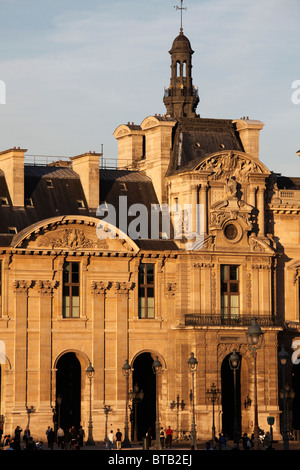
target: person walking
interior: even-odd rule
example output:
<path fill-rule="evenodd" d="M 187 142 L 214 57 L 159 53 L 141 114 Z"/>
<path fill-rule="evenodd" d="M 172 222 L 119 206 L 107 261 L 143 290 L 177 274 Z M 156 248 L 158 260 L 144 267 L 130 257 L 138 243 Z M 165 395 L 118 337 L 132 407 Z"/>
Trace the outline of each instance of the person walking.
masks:
<path fill-rule="evenodd" d="M 172 438 L 173 432 L 170 426 L 168 426 L 168 429 L 166 431 L 166 448 L 170 448 L 171 449 L 172 442 Z"/>
<path fill-rule="evenodd" d="M 83 440 L 85 435 L 84 428 L 83 430 L 82 426 L 80 426 L 78 432 L 79 446 L 82 447 L 83 445 Z"/>
<path fill-rule="evenodd" d="M 161 427 L 160 432 L 160 441 L 161 449 L 163 449 L 165 444 L 165 433 L 163 427 Z"/>
<path fill-rule="evenodd" d="M 17 450 L 21 450 L 21 446 L 20 442 L 21 438 L 20 437 L 22 430 L 23 429 L 19 426 L 17 426 L 15 430 L 14 443 L 14 449 Z"/>
<path fill-rule="evenodd" d="M 64 432 L 62 428 L 60 426 L 57 431 L 57 443 L 58 447 L 62 447 L 63 445 L 64 436 Z"/>
<path fill-rule="evenodd" d="M 112 429 L 108 436 L 108 446 L 109 450 L 112 450 L 113 449 L 114 441 L 114 436 L 113 431 Z"/>
<path fill-rule="evenodd" d="M 120 429 L 117 429 L 116 438 L 116 445 L 118 450 L 122 449 L 121 448 L 122 440 L 122 432 L 121 434 Z"/>
<path fill-rule="evenodd" d="M 51 429 L 50 427 L 50 430 L 48 434 L 48 446 L 52 451 L 53 449 L 53 448 L 55 440 L 55 434 L 52 427 Z"/>

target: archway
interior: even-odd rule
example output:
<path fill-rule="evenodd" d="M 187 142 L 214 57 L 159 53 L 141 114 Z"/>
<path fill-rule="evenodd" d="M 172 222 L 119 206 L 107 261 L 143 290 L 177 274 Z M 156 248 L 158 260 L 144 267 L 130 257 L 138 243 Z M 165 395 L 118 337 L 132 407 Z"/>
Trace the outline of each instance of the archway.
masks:
<path fill-rule="evenodd" d="M 60 426 L 64 429 L 68 429 L 72 426 L 78 427 L 80 425 L 81 417 L 81 368 L 79 360 L 77 358 L 75 353 L 70 352 L 63 355 L 57 362 L 56 385 L 56 398 L 60 396 L 61 398 L 61 402 L 57 411 Z"/>
<path fill-rule="evenodd" d="M 230 354 L 224 358 L 221 368 L 222 402 L 222 429 L 223 433 L 231 439 L 233 438 L 234 416 L 235 407 L 234 398 L 235 397 L 234 390 L 234 373 L 230 366 L 229 360 Z M 239 433 L 240 436 L 241 430 L 241 373 L 240 375 L 241 367 L 241 355 L 240 357 L 240 366 L 236 373 L 236 404 L 237 422 Z"/>
<path fill-rule="evenodd" d="M 138 402 L 136 408 L 137 417 L 134 415 L 135 411 L 133 407 L 132 424 L 137 423 L 137 436 L 139 440 L 146 434 L 147 430 L 151 427 L 153 439 L 155 436 L 156 402 L 156 378 L 152 369 L 153 359 L 150 352 L 145 352 L 137 356 L 133 363 L 133 368 L 132 387 L 136 384 L 138 385 L 140 390 L 143 390 L 144 394 L 142 401 Z"/>

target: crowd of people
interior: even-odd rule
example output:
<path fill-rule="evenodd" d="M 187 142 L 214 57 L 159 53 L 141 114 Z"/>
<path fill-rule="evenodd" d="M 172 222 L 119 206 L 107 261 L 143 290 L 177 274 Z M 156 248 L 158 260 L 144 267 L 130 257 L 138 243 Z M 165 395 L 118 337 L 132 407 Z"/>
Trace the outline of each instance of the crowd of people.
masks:
<path fill-rule="evenodd" d="M 54 450 L 54 445 L 63 450 L 78 450 L 82 447 L 85 433 L 81 425 L 77 428 L 73 426 L 65 432 L 60 426 L 56 432 L 49 425 L 45 432 L 45 442 L 38 440 L 39 441 L 34 440 L 28 426 L 23 430 L 19 425 L 15 428 L 13 436 L 9 435 L 3 435 L 3 428 L 1 425 L 0 430 L 0 450 L 42 450 L 47 446 L 49 450 Z"/>

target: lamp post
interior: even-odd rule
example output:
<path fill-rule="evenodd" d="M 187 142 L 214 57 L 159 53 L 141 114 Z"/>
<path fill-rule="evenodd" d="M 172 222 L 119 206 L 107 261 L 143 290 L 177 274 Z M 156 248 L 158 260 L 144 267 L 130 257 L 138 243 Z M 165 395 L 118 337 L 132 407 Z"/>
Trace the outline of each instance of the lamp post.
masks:
<path fill-rule="evenodd" d="M 285 369 L 287 365 L 289 356 L 285 349 L 283 345 L 278 355 L 279 361 L 281 368 L 282 372 L 282 376 L 283 398 L 283 444 L 284 450 L 289 450 L 289 442 L 287 430 L 287 403 L 286 396 L 285 375 Z"/>
<path fill-rule="evenodd" d="M 214 383 L 213 382 L 210 388 L 211 389 L 207 389 L 206 394 L 208 399 L 212 402 L 213 409 L 213 413 L 212 432 L 212 438 L 213 444 L 215 441 L 216 434 L 215 427 L 215 404 L 218 399 L 219 399 L 220 395 L 220 390 L 216 387 Z"/>
<path fill-rule="evenodd" d="M 237 398 L 237 392 L 236 377 L 236 373 L 239 369 L 240 365 L 240 358 L 235 349 L 234 349 L 230 356 L 229 357 L 229 364 L 234 376 L 234 414 L 233 435 L 233 440 L 237 445 L 238 447 L 239 443 L 239 428 L 238 419 Z"/>
<path fill-rule="evenodd" d="M 92 380 L 94 376 L 95 371 L 90 361 L 89 365 L 86 370 L 87 378 L 89 379 L 90 387 L 90 401 L 89 418 L 88 435 L 88 439 L 86 443 L 86 445 L 95 445 L 95 443 L 93 439 L 93 435 L 92 416 L 92 392 L 91 394 L 92 386 Z"/>
<path fill-rule="evenodd" d="M 105 422 L 105 441 L 106 445 L 108 441 L 107 431 L 108 419 L 108 415 L 112 410 L 111 406 L 109 405 L 104 404 L 104 407 L 105 419 L 106 417 Z"/>
<path fill-rule="evenodd" d="M 60 428 L 60 413 L 61 409 L 62 397 L 61 395 L 57 395 L 57 399 L 56 399 L 58 407 L 58 428 Z"/>
<path fill-rule="evenodd" d="M 194 355 L 193 351 L 190 357 L 188 360 L 188 368 L 189 370 L 192 374 L 192 445 L 191 445 L 194 450 L 196 450 L 197 445 L 196 438 L 196 433 L 195 412 L 195 403 L 194 382 L 194 375 L 197 369 L 198 362 Z"/>
<path fill-rule="evenodd" d="M 257 391 L 257 350 L 261 347 L 263 339 L 263 333 L 260 327 L 257 322 L 256 318 L 253 318 L 252 323 L 249 327 L 246 333 L 246 337 L 249 348 L 253 356 L 254 360 L 254 449 L 259 449 L 259 437 L 258 416 Z"/>
<path fill-rule="evenodd" d="M 140 390 L 138 385 L 137 382 L 134 386 L 133 390 L 130 393 L 130 397 L 132 400 L 132 401 L 134 408 L 134 430 L 133 435 L 134 441 L 137 441 L 138 440 L 137 431 L 137 404 L 142 401 L 144 397 L 144 393 L 143 390 Z"/>
<path fill-rule="evenodd" d="M 152 370 L 156 377 L 156 422 L 155 426 L 156 432 L 155 430 L 156 438 L 156 442 L 155 447 L 156 445 L 156 450 L 160 450 L 160 437 L 159 412 L 159 407 L 158 386 L 158 375 L 161 373 L 162 369 L 162 365 L 159 360 L 157 355 L 156 358 L 152 365 Z"/>
<path fill-rule="evenodd" d="M 131 367 L 128 362 L 127 358 L 122 368 L 123 375 L 125 376 L 126 380 L 126 402 L 125 421 L 125 432 L 124 443 L 124 447 L 131 447 L 131 444 L 129 438 L 129 432 L 128 413 L 128 396 L 129 376 L 131 371 Z"/>
<path fill-rule="evenodd" d="M 182 399 L 180 403 L 180 399 L 179 395 L 177 395 L 177 399 L 175 403 L 174 399 L 170 404 L 170 406 L 171 410 L 175 409 L 175 406 L 177 409 L 177 440 L 179 437 L 179 407 L 183 411 L 185 404 L 183 400 Z"/>

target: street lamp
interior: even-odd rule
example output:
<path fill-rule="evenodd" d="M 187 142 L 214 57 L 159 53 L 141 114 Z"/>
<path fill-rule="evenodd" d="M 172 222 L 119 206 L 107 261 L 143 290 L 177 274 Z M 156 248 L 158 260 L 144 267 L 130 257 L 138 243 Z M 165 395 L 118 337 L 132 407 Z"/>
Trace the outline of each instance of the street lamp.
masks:
<path fill-rule="evenodd" d="M 156 377 L 156 427 L 156 450 L 160 450 L 160 437 L 159 412 L 159 407 L 158 386 L 158 375 L 161 373 L 162 369 L 162 365 L 158 358 L 158 356 L 156 356 L 156 358 L 152 365 L 152 370 Z"/>
<path fill-rule="evenodd" d="M 194 382 L 194 375 L 197 369 L 198 362 L 195 357 L 193 352 L 192 352 L 190 357 L 188 360 L 188 368 L 189 370 L 192 374 L 192 447 L 195 451 L 197 446 L 196 439 L 196 433 L 195 412 L 195 403 Z"/>
<path fill-rule="evenodd" d="M 61 395 L 57 395 L 57 399 L 56 399 L 58 407 L 58 428 L 60 428 L 60 415 L 61 409 L 62 397 Z"/>
<path fill-rule="evenodd" d="M 216 387 L 214 383 L 212 383 L 211 388 L 206 391 L 207 398 L 212 402 L 213 410 L 213 414 L 212 433 L 212 439 L 213 443 L 215 442 L 215 438 L 216 434 L 215 429 L 215 402 L 219 399 L 220 395 L 220 390 Z"/>
<path fill-rule="evenodd" d="M 91 392 L 92 388 L 92 380 L 94 376 L 95 371 L 90 361 L 89 365 L 86 370 L 86 374 L 90 384 L 90 403 L 89 418 L 88 435 L 88 439 L 86 443 L 86 445 L 95 445 L 95 443 L 93 439 L 93 435 L 92 416 L 92 396 Z"/>
<path fill-rule="evenodd" d="M 136 382 L 133 389 L 130 393 L 130 397 L 132 401 L 134 408 L 134 430 L 133 435 L 134 441 L 138 441 L 137 430 L 137 404 L 142 401 L 144 397 L 144 393 L 143 390 L 140 390 L 138 385 Z"/>
<path fill-rule="evenodd" d="M 131 367 L 128 362 L 127 358 L 122 368 L 123 375 L 125 376 L 126 380 L 126 404 L 125 423 L 125 431 L 124 446 L 127 447 L 131 447 L 131 444 L 129 439 L 129 435 L 128 412 L 128 392 L 129 380 L 129 376 L 131 371 Z"/>
<path fill-rule="evenodd" d="M 284 450 L 288 450 L 289 448 L 289 441 L 287 431 L 287 403 L 286 396 L 285 375 L 285 371 L 288 361 L 289 356 L 287 352 L 285 350 L 284 346 L 281 346 L 281 350 L 278 355 L 279 361 L 282 371 L 282 375 L 283 397 L 283 442 Z"/>
<path fill-rule="evenodd" d="M 246 337 L 249 348 L 253 356 L 254 360 L 254 414 L 255 412 L 254 421 L 254 447 L 256 450 L 259 449 L 259 438 L 258 415 L 257 392 L 257 350 L 261 347 L 263 339 L 263 333 L 260 327 L 257 322 L 256 318 L 253 318 L 252 323 L 249 327 L 246 333 Z"/>
<path fill-rule="evenodd" d="M 183 400 L 179 401 L 180 399 L 179 395 L 177 395 L 177 399 L 175 403 L 174 399 L 170 404 L 170 406 L 171 410 L 175 409 L 175 406 L 177 409 L 177 439 L 179 439 L 179 407 L 183 411 L 185 404 Z"/>
<path fill-rule="evenodd" d="M 236 379 L 236 373 L 240 366 L 240 358 L 235 349 L 234 349 L 230 356 L 229 357 L 229 364 L 232 371 L 233 369 L 234 379 L 234 414 L 233 435 L 233 440 L 237 445 L 238 447 L 239 443 L 239 430 L 238 419 L 237 400 Z"/>
<path fill-rule="evenodd" d="M 109 405 L 104 404 L 105 421 L 105 442 L 107 445 L 108 439 L 107 431 L 108 421 L 108 414 L 113 411 L 112 410 L 111 406 Z"/>

